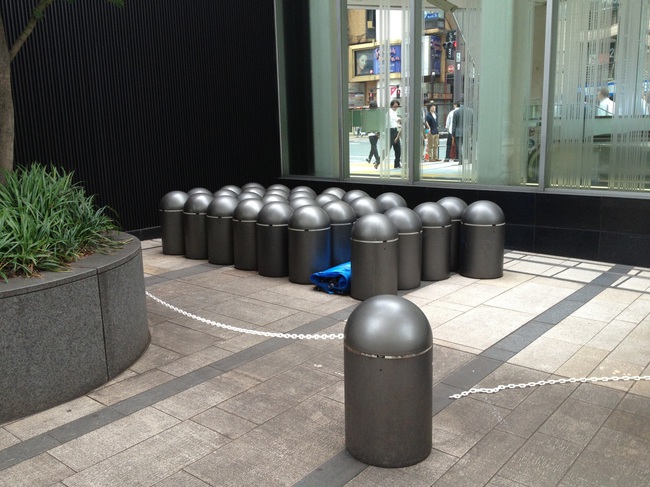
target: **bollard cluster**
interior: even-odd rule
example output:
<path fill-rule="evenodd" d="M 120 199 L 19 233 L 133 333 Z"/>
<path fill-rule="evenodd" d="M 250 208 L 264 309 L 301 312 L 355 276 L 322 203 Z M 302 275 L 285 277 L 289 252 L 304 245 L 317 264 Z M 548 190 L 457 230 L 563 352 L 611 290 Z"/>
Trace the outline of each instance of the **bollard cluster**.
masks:
<path fill-rule="evenodd" d="M 162 198 L 159 205 L 163 253 L 195 259 L 207 259 L 212 264 L 231 265 L 238 269 L 258 271 L 260 275 L 271 277 L 289 277 L 290 282 L 308 284 L 312 274 L 347 262 L 351 262 L 351 297 L 362 301 L 379 294 L 391 294 L 418 287 L 422 281 L 439 281 L 449 278 L 451 271 L 473 278 L 486 279 L 502 277 L 505 234 L 505 218 L 501 209 L 493 202 L 482 200 L 468 205 L 457 197 L 446 197 L 436 202 L 427 202 L 410 209 L 402 196 L 388 191 L 374 198 L 364 191 L 357 189 L 346 191 L 337 187 L 328 188 L 319 194 L 306 185 L 291 189 L 279 183 L 266 187 L 252 181 L 243 186 L 225 185 L 214 193 L 205 188 L 194 188 L 188 192 L 171 191 Z"/>

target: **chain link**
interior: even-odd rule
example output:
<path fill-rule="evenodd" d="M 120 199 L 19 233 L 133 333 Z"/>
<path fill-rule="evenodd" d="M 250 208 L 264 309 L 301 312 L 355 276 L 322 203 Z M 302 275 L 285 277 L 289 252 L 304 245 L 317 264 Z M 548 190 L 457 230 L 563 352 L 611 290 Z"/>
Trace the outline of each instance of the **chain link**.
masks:
<path fill-rule="evenodd" d="M 473 388 L 463 392 L 449 396 L 450 399 L 459 399 L 474 394 L 483 393 L 490 394 L 499 392 L 508 389 L 512 389 L 533 387 L 547 385 L 574 383 L 583 383 L 629 381 L 638 381 L 643 380 L 650 381 L 650 376 L 640 376 L 624 376 L 602 377 L 580 378 L 554 379 L 543 381 L 515 384 L 502 385 L 492 388 Z"/>
<path fill-rule="evenodd" d="M 200 322 L 228 330 L 236 332 L 267 337 L 291 339 L 304 339 L 308 340 L 313 339 L 317 340 L 322 339 L 344 339 L 344 333 L 332 334 L 297 334 L 273 332 L 246 329 L 224 324 L 195 315 L 183 310 L 164 301 L 145 290 L 146 295 L 153 300 L 166 307 L 180 314 Z"/>

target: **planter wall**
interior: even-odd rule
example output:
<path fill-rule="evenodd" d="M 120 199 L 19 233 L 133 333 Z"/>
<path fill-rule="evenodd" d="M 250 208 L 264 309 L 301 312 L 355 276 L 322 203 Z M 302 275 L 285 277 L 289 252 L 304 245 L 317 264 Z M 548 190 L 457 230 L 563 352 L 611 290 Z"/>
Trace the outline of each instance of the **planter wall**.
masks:
<path fill-rule="evenodd" d="M 44 273 L 43 278 L 15 278 L 6 283 L 0 282 L 0 402 L 0 423 L 40 411 L 78 397 L 105 383 L 126 369 L 142 355 L 150 341 L 146 308 L 146 302 L 141 247 L 138 239 L 134 238 L 125 247 L 111 254 L 94 254 L 75 263 L 69 272 Z M 121 233 L 120 238 L 129 237 Z"/>

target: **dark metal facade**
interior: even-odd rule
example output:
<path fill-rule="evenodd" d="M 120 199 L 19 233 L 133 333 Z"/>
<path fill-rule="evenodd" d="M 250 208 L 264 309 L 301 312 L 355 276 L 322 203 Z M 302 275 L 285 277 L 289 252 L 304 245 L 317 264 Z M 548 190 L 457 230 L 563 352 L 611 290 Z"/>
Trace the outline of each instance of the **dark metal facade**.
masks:
<path fill-rule="evenodd" d="M 115 209 L 122 227 L 137 234 L 158 224 L 158 204 L 162 196 L 173 189 L 185 191 L 199 186 L 214 190 L 224 185 L 256 181 L 268 186 L 281 176 L 273 0 L 169 0 L 143 1 L 127 0 L 125 8 L 116 8 L 101 0 L 53 3 L 11 66 L 16 115 L 15 163 L 51 163 L 75 172 L 75 180 L 82 181 L 88 194 L 95 194 L 97 203 Z M 0 7 L 10 44 L 19 35 L 36 1 L 8 0 L 0 3 Z"/>

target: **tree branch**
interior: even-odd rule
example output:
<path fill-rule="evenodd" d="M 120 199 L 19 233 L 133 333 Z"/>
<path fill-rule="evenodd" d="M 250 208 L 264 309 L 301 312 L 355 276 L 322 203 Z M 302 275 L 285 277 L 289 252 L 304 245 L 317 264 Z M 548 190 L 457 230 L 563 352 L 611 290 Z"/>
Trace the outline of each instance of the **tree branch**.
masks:
<path fill-rule="evenodd" d="M 14 59 L 21 48 L 31 34 L 39 20 L 42 19 L 44 10 L 51 5 L 55 0 L 40 0 L 38 4 L 34 9 L 30 18 L 25 28 L 18 38 L 14 43 L 9 52 L 11 62 Z"/>

